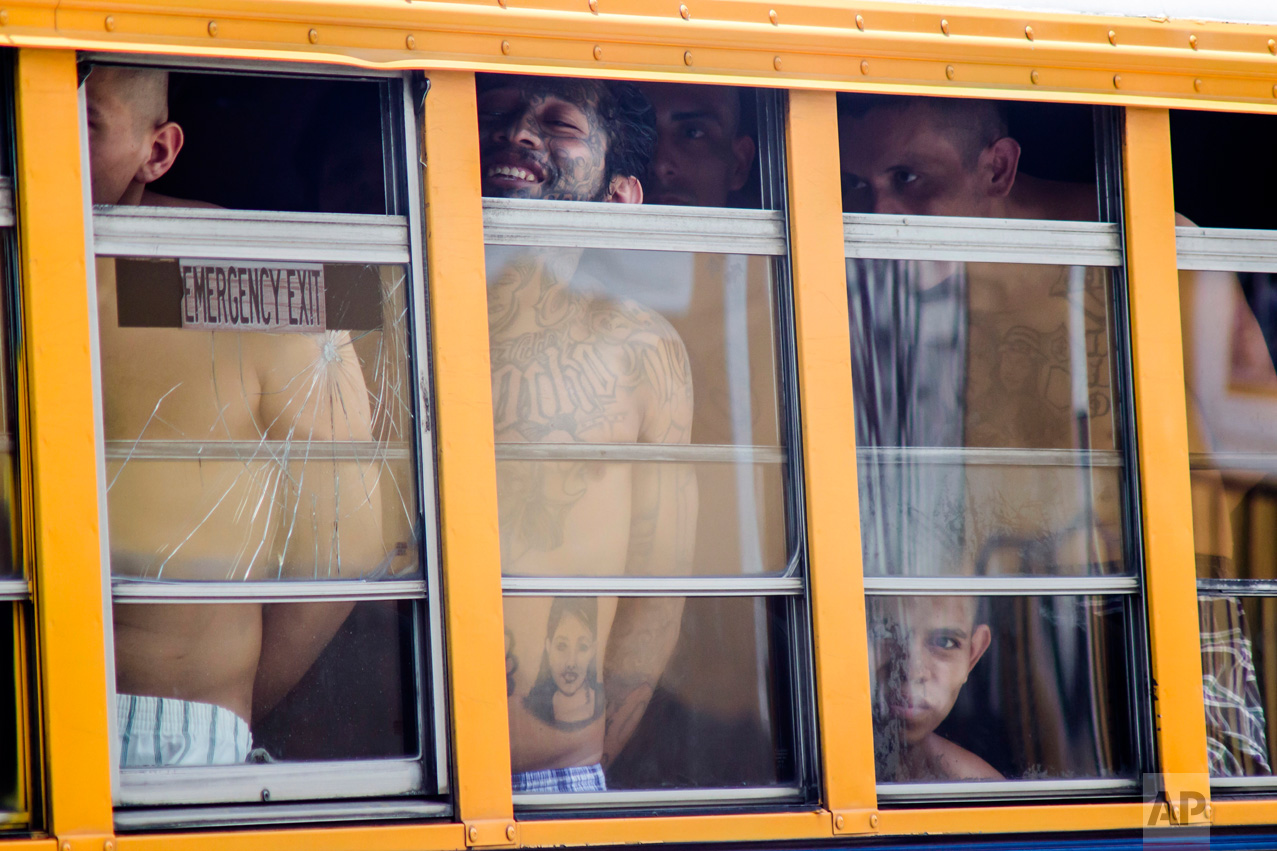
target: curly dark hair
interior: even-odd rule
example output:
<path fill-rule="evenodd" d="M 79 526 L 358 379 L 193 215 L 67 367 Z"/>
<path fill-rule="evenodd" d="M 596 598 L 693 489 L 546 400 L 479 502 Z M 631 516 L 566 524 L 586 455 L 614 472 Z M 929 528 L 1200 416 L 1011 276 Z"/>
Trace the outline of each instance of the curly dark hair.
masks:
<path fill-rule="evenodd" d="M 539 89 L 576 103 L 591 101 L 607 135 L 608 145 L 605 166 L 608 180 L 621 176 L 642 178 L 654 154 L 657 134 L 654 110 L 645 95 L 634 85 L 628 82 L 496 74 L 476 74 L 476 87 L 479 94 L 492 89 L 510 85 Z"/>

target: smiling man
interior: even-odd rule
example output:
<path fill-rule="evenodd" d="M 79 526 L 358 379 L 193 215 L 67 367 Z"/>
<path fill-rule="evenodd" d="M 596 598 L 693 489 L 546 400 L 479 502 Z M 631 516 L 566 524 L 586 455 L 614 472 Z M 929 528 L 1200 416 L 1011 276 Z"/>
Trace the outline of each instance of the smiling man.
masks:
<path fill-rule="evenodd" d="M 697 509 L 696 476 L 686 464 L 638 464 L 590 458 L 592 445 L 626 443 L 678 444 L 690 442 L 693 384 L 684 344 L 662 316 L 634 302 L 600 295 L 575 280 L 582 253 L 578 248 L 492 248 L 487 252 L 489 327 L 496 442 L 502 444 L 583 444 L 579 460 L 533 459 L 528 451 L 497 463 L 502 571 L 507 575 L 601 577 L 625 574 L 674 575 L 690 570 Z M 514 792 L 601 792 L 606 786 L 602 767 L 623 747 L 643 713 L 679 637 L 681 599 L 598 598 L 589 623 L 591 664 L 603 673 L 597 692 L 575 689 L 582 677 L 552 677 L 550 645 L 566 619 L 549 597 L 511 597 L 505 603 L 507 685 Z M 545 78 L 500 76 L 478 78 L 478 102 L 482 180 L 484 195 L 507 198 L 639 204 L 655 136 L 651 107 L 637 89 L 627 84 Z M 592 704 L 568 709 L 573 697 Z M 542 699 L 553 685 L 557 702 Z"/>

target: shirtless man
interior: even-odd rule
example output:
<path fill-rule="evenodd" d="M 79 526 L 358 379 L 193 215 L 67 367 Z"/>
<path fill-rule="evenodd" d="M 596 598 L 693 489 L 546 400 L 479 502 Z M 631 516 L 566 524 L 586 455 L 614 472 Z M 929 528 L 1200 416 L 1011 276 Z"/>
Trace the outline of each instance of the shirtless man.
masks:
<path fill-rule="evenodd" d="M 683 344 L 663 318 L 637 304 L 574 292 L 571 284 L 582 252 L 555 248 L 489 255 L 489 322 L 496 440 L 499 446 L 523 443 L 689 443 L 692 411 L 691 377 Z M 599 791 L 605 788 L 602 766 L 624 746 L 642 714 L 678 638 L 681 599 L 597 599 L 596 607 L 567 619 L 550 598 L 513 597 L 505 602 L 505 620 L 512 766 L 515 792 Z M 501 460 L 498 464 L 498 491 L 503 572 L 509 575 L 601 577 L 628 574 L 674 575 L 690 569 L 697 504 L 695 476 L 685 465 L 594 461 Z M 641 182 L 653 139 L 649 105 L 636 90 L 626 84 L 530 77 L 481 77 L 478 102 L 483 194 L 511 198 L 642 203 Z M 570 625 L 579 660 L 570 677 L 556 676 L 556 644 Z M 602 673 L 596 690 L 591 669 Z"/>
<path fill-rule="evenodd" d="M 366 440 L 370 437 L 368 392 L 347 333 L 277 334 L 128 326 L 120 324 L 115 261 L 101 257 L 96 266 L 107 469 L 111 570 L 114 577 L 180 581 L 356 578 L 381 560 L 380 500 L 369 469 L 348 461 L 280 461 L 264 459 L 151 461 L 132 458 L 149 440 L 185 441 L 208 444 L 223 442 Z M 280 604 L 230 603 L 222 604 L 116 604 L 113 608 L 121 766 L 234 763 L 245 761 L 251 749 L 250 720 L 275 704 L 306 671 L 350 610 L 350 603 Z M 153 194 L 147 186 L 170 169 L 182 146 L 182 128 L 167 119 L 167 76 L 163 71 L 96 67 L 86 80 L 92 196 L 96 205 L 205 206 Z"/>

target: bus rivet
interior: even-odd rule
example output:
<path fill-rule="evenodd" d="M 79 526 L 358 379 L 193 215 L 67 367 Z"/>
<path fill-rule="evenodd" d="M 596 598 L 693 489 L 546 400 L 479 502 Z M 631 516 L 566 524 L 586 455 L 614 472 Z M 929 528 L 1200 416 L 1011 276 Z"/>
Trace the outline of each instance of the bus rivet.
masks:
<path fill-rule="evenodd" d="M 61 846 L 62 851 L 72 851 L 72 843 L 68 841 L 64 841 Z"/>
<path fill-rule="evenodd" d="M 869 820 L 870 827 L 876 829 L 879 823 L 879 818 L 878 814 L 874 813 L 870 815 Z"/>
<path fill-rule="evenodd" d="M 406 48 L 409 50 L 415 50 L 416 46 L 416 41 L 414 35 L 410 34 L 406 36 L 405 41 Z"/>
<path fill-rule="evenodd" d="M 1204 811 L 1204 815 L 1207 820 L 1212 819 L 1213 809 L 1211 805 L 1207 805 Z"/>
<path fill-rule="evenodd" d="M 864 76 L 869 74 L 869 64 L 867 60 L 862 60 L 860 67 L 861 72 Z"/>
<path fill-rule="evenodd" d="M 218 29 L 217 21 L 209 21 L 207 28 L 208 33 L 210 37 L 216 37 Z"/>
<path fill-rule="evenodd" d="M 1275 55 L 1277 55 L 1277 39 L 1268 39 L 1268 47 L 1269 51 Z"/>
<path fill-rule="evenodd" d="M 506 55 L 510 54 L 511 48 L 509 41 L 503 40 L 500 46 L 501 52 Z"/>
<path fill-rule="evenodd" d="M 684 4 L 679 6 L 679 12 L 681 16 L 684 20 L 690 20 L 690 10 L 687 5 Z"/>
<path fill-rule="evenodd" d="M 591 13 L 598 15 L 598 0 L 588 0 L 588 7 Z"/>
<path fill-rule="evenodd" d="M 516 834 L 516 827 L 512 824 L 507 826 L 506 831 L 506 835 L 508 840 L 512 842 L 514 841 Z"/>
<path fill-rule="evenodd" d="M 115 844 L 113 840 L 105 840 L 103 847 L 103 851 L 115 851 Z"/>
<path fill-rule="evenodd" d="M 857 14 L 855 17 L 855 21 L 858 29 L 863 32 L 865 27 L 864 19 L 862 15 Z"/>
<path fill-rule="evenodd" d="M 693 59 L 691 51 L 685 51 L 683 58 L 685 65 L 691 66 L 693 63 Z"/>
<path fill-rule="evenodd" d="M 1034 32 L 1032 26 L 1025 26 L 1025 32 L 1026 38 L 1031 41 L 1034 39 Z"/>
<path fill-rule="evenodd" d="M 269 789 L 263 788 L 261 792 L 261 800 L 267 803 L 270 799 L 270 793 Z"/>
<path fill-rule="evenodd" d="M 318 43 L 319 39 L 319 34 L 317 28 L 310 28 L 308 32 L 308 39 L 310 43 L 314 44 Z"/>
<path fill-rule="evenodd" d="M 834 825 L 837 830 L 842 830 L 845 825 L 845 819 L 843 815 L 838 815 L 835 819 Z"/>
<path fill-rule="evenodd" d="M 1120 74 L 1115 74 L 1113 77 L 1113 84 L 1115 88 L 1119 88 L 1121 83 L 1121 78 Z"/>
<path fill-rule="evenodd" d="M 1117 45 L 1117 33 L 1113 30 L 1108 30 L 1108 39 L 1111 45 Z"/>
<path fill-rule="evenodd" d="M 1203 81 L 1199 78 L 1195 78 L 1193 82 L 1193 87 L 1196 92 L 1201 92 L 1203 84 Z"/>
<path fill-rule="evenodd" d="M 116 22 L 114 16 L 107 15 L 104 22 L 105 28 L 108 32 L 114 31 L 116 27 Z"/>
<path fill-rule="evenodd" d="M 1273 85 L 1273 96 L 1277 98 L 1277 85 Z"/>
<path fill-rule="evenodd" d="M 945 36 L 949 36 L 949 23 L 946 19 L 942 19 L 940 23 L 940 27 L 942 32 Z"/>
<path fill-rule="evenodd" d="M 1190 35 L 1188 40 L 1191 48 L 1195 50 L 1198 48 L 1198 40 L 1196 35 Z"/>
<path fill-rule="evenodd" d="M 771 9 L 768 16 L 770 22 L 774 25 L 778 25 L 778 15 L 775 9 Z"/>
<path fill-rule="evenodd" d="M 956 68 L 952 65 L 946 65 L 945 72 L 947 79 L 952 80 L 954 79 L 956 74 Z"/>
<path fill-rule="evenodd" d="M 471 825 L 467 830 L 467 835 L 470 842 L 476 842 L 478 839 L 478 830 L 477 826 Z"/>
<path fill-rule="evenodd" d="M 507 6 L 507 0 L 497 0 L 498 4 L 501 8 L 506 8 Z"/>
<path fill-rule="evenodd" d="M 775 56 L 773 62 L 775 70 L 780 71 L 782 68 L 782 58 L 779 56 Z"/>
<path fill-rule="evenodd" d="M 603 53 L 602 47 L 596 44 L 593 48 L 593 56 L 595 60 L 601 60 Z"/>
<path fill-rule="evenodd" d="M 1040 73 L 1036 70 L 1032 70 L 1030 76 L 1031 82 L 1035 85 L 1039 84 L 1040 80 Z"/>
<path fill-rule="evenodd" d="M 7 10 L 0 10 L 0 26 L 7 25 L 9 19 L 9 15 Z"/>

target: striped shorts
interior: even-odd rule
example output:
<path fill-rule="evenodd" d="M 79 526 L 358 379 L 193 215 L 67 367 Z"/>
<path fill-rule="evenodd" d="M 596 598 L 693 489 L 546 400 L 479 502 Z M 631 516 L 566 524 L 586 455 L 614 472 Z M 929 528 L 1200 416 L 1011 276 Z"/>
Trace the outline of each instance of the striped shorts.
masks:
<path fill-rule="evenodd" d="M 567 793 L 602 792 L 607 790 L 603 769 L 598 763 L 593 765 L 531 771 L 512 774 L 513 793 Z"/>
<path fill-rule="evenodd" d="M 116 699 L 117 725 L 120 748 L 120 767 L 233 764 L 245 762 L 252 747 L 248 723 L 228 709 L 214 705 L 168 698 L 119 694 Z"/>

